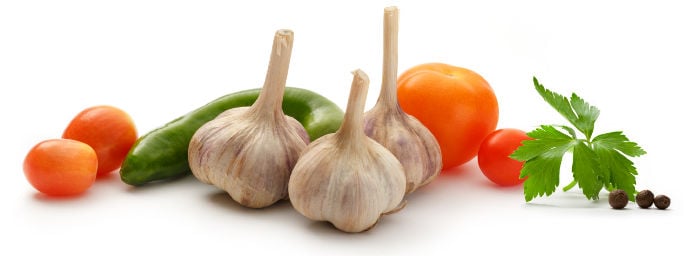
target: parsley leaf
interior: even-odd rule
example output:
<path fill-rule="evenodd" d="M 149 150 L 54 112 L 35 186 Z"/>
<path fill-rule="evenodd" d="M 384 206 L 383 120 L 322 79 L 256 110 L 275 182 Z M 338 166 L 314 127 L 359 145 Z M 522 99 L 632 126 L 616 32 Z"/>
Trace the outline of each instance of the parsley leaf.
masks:
<path fill-rule="evenodd" d="M 633 142 L 629 141 L 627 137 L 620 132 L 612 132 L 599 135 L 593 139 L 592 144 L 594 151 L 600 160 L 600 164 L 604 177 L 611 187 L 622 189 L 627 193 L 631 201 L 636 193 L 635 188 L 636 180 L 634 176 L 638 174 L 632 162 L 623 155 L 632 156 L 640 156 L 646 153 L 643 149 Z"/>
<path fill-rule="evenodd" d="M 510 156 L 517 160 L 526 162 L 521 171 L 521 178 L 528 177 L 524 183 L 524 189 L 527 202 L 537 196 L 551 195 L 559 184 L 559 171 L 563 156 L 572 146 L 572 137 L 557 130 L 554 126 L 548 125 L 544 125 L 526 134 L 534 140 L 527 140 L 523 141 L 521 146 Z"/>
<path fill-rule="evenodd" d="M 589 199 L 598 199 L 599 192 L 600 192 L 604 185 L 601 175 L 600 167 L 597 155 L 584 141 L 580 140 L 575 145 L 573 151 L 573 157 L 572 170 L 574 178 L 578 183 L 584 194 Z"/>
<path fill-rule="evenodd" d="M 563 125 L 543 125 L 528 133 L 532 140 L 523 141 L 521 146 L 509 156 L 516 160 L 525 162 L 521 171 L 520 178 L 527 178 L 524 183 L 524 191 L 526 202 L 538 196 L 551 195 L 559 184 L 560 170 L 563 157 L 570 151 L 573 155 L 572 172 L 574 180 L 565 190 L 577 184 L 589 200 L 599 199 L 599 193 L 604 188 L 625 190 L 632 201 L 636 192 L 635 188 L 637 171 L 632 162 L 626 157 L 637 157 L 647 153 L 636 143 L 631 141 L 619 131 L 601 134 L 592 138 L 595 123 L 600 113 L 599 109 L 591 105 L 573 92 L 570 99 L 546 88 L 533 76 L 535 88 L 542 98 L 554 108 L 586 138 L 577 138 L 574 128 Z"/>
<path fill-rule="evenodd" d="M 547 89 L 533 76 L 533 80 L 536 89 L 546 102 L 547 102 L 553 107 L 575 127 L 584 134 L 587 139 L 591 138 L 594 128 L 594 124 L 598 117 L 600 112 L 596 107 L 590 105 L 577 95 L 575 93 L 571 95 L 571 100 L 557 93 Z"/>
<path fill-rule="evenodd" d="M 596 145 L 609 148 L 613 148 L 629 156 L 634 157 L 641 156 L 647 153 L 636 143 L 629 140 L 620 130 L 616 132 L 612 132 L 598 135 L 591 141 Z"/>

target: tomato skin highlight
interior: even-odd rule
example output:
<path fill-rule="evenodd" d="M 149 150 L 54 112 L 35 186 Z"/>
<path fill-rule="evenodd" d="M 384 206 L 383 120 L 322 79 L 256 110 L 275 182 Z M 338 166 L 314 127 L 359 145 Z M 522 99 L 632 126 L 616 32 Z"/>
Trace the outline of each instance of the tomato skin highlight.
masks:
<path fill-rule="evenodd" d="M 522 145 L 522 141 L 531 139 L 524 131 L 512 128 L 503 128 L 495 131 L 488 135 L 481 144 L 478 155 L 478 165 L 482 172 L 489 180 L 498 185 L 503 186 L 514 186 L 523 183 L 526 179 L 520 179 L 519 176 L 524 163 L 513 159 L 509 157 L 518 147 Z"/>
<path fill-rule="evenodd" d="M 79 141 L 67 139 L 51 139 L 40 142 L 31 149 L 26 156 L 23 164 L 23 168 L 25 176 L 31 185 L 40 192 L 52 196 L 69 196 L 81 194 L 87 190 L 95 182 L 98 165 L 98 160 L 95 151 L 88 145 Z"/>
<path fill-rule="evenodd" d="M 82 111 L 73 118 L 63 133 L 62 138 L 77 140 L 85 143 L 91 146 L 96 152 L 98 159 L 98 176 L 106 174 L 116 170 L 120 167 L 127 154 L 137 139 L 137 130 L 130 116 L 124 111 L 116 107 L 104 105 L 90 107 Z"/>
<path fill-rule="evenodd" d="M 441 63 L 427 63 L 415 66 L 403 72 L 398 79 L 397 95 L 400 106 L 407 113 L 421 121 L 435 136 L 440 146 L 443 160 L 443 170 L 458 166 L 472 160 L 477 154 L 481 141 L 497 127 L 499 114 L 497 98 L 492 88 L 484 78 L 474 71 L 464 68 Z"/>

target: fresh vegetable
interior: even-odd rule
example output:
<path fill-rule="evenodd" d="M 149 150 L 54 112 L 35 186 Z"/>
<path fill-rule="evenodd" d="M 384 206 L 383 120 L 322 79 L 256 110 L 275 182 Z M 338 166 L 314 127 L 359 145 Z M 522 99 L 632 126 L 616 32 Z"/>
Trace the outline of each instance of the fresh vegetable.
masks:
<path fill-rule="evenodd" d="M 331 222 L 336 228 L 346 232 L 361 232 L 372 228 L 382 215 L 401 210 L 406 187 L 406 180 L 401 163 L 391 152 L 363 133 L 363 115 L 369 83 L 368 78 L 361 70 L 355 71 L 345 116 L 341 128 L 335 133 L 327 135 L 311 143 L 303 152 L 292 172 L 289 183 L 289 198 L 292 205 L 299 213 L 312 220 Z"/>
<path fill-rule="evenodd" d="M 309 142 L 309 138 L 303 126 L 293 118 L 283 115 L 282 103 L 292 50 L 294 35 L 291 30 L 278 30 L 275 35 L 266 78 L 259 97 L 251 107 L 235 108 L 226 111 L 202 126 L 194 133 L 189 145 L 189 165 L 195 177 L 201 181 L 227 191 L 230 196 L 241 205 L 253 208 L 267 207 L 288 196 L 287 186 L 291 172 L 301 152 Z"/>
<path fill-rule="evenodd" d="M 627 158 L 640 156 L 646 153 L 637 143 L 631 141 L 620 131 L 605 133 L 593 137 L 594 124 L 600 113 L 599 109 L 590 105 L 575 93 L 568 98 L 547 89 L 533 77 L 534 87 L 542 98 L 568 120 L 584 137 L 579 137 L 574 129 L 565 125 L 543 125 L 527 134 L 535 140 L 526 140 L 511 156 L 514 160 L 525 161 L 520 177 L 527 178 L 524 184 L 525 200 L 529 201 L 538 196 L 551 195 L 559 184 L 560 165 L 563 157 L 567 152 L 572 151 L 573 156 L 572 169 L 574 180 L 563 189 L 568 190 L 577 184 L 588 199 L 598 199 L 602 187 L 612 191 L 616 189 L 623 189 L 632 201 L 636 193 L 635 188 L 637 171 L 632 161 Z"/>
<path fill-rule="evenodd" d="M 403 72 L 398 79 L 398 100 L 402 109 L 419 120 L 429 129 L 436 138 L 440 146 L 442 155 L 443 169 L 448 169 L 466 163 L 477 155 L 481 141 L 496 128 L 499 116 L 497 99 L 493 90 L 485 79 L 474 71 L 465 68 L 439 63 L 427 63 L 415 66 Z"/>
<path fill-rule="evenodd" d="M 512 128 L 505 128 L 496 130 L 487 136 L 482 142 L 479 149 L 477 160 L 481 171 L 489 180 L 498 185 L 503 186 L 512 186 L 520 184 L 525 180 L 520 178 L 520 172 L 523 166 L 524 162 L 515 160 L 509 157 L 518 147 L 522 145 L 522 141 L 531 139 L 524 131 Z"/>
<path fill-rule="evenodd" d="M 122 181 L 131 185 L 141 185 L 151 182 L 164 180 L 186 175 L 191 173 L 188 161 L 188 145 L 194 133 L 205 123 L 211 120 L 224 111 L 232 108 L 250 106 L 257 100 L 261 89 L 251 89 L 226 95 L 219 98 L 140 137 L 131 149 L 123 163 L 120 172 Z M 328 99 L 314 92 L 300 88 L 286 87 L 282 104 L 284 113 L 294 118 L 302 124 L 312 141 L 323 135 L 336 131 L 340 125 L 344 112 L 334 103 Z"/>
<path fill-rule="evenodd" d="M 63 138 L 77 140 L 85 143 L 91 146 L 96 152 L 98 159 L 98 166 L 97 175 L 103 175 L 109 173 L 118 169 L 121 165 L 128 152 L 137 139 L 137 130 L 130 116 L 124 111 L 118 108 L 111 106 L 102 105 L 88 108 L 82 111 L 73 118 L 63 133 Z"/>
<path fill-rule="evenodd" d="M 621 209 L 625 208 L 629 201 L 627 193 L 623 190 L 621 189 L 617 189 L 610 192 L 608 200 L 610 205 L 613 209 Z"/>
<path fill-rule="evenodd" d="M 35 145 L 28 153 L 25 158 L 23 166 L 24 174 L 31 185 L 40 192 L 52 196 L 68 196 L 80 194 L 87 190 L 95 182 L 98 166 L 98 157 L 94 150 L 89 145 L 79 141 L 67 139 L 49 139 L 41 142 Z"/>
<path fill-rule="evenodd" d="M 405 113 L 398 104 L 397 95 L 398 30 L 398 18 L 399 12 L 396 7 L 386 7 L 384 15 L 384 59 L 382 88 L 377 103 L 373 108 L 366 112 L 364 118 L 365 122 L 364 129 L 367 135 L 391 151 L 403 165 L 407 181 L 406 194 L 411 193 L 419 187 L 429 184 L 439 174 L 442 168 L 442 162 L 439 144 L 429 130 L 415 118 Z"/>

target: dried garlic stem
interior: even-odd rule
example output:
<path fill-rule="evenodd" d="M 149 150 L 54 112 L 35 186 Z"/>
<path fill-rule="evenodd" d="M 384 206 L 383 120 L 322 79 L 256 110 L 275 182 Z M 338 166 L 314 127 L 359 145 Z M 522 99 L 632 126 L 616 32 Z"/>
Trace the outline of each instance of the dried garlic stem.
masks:
<path fill-rule="evenodd" d="M 284 114 L 282 110 L 282 102 L 290 63 L 294 37 L 293 31 L 285 29 L 277 30 L 273 43 L 273 47 L 271 52 L 265 81 L 260 93 L 259 99 L 251 107 L 251 112 L 265 116 L 272 113 L 276 119 L 280 120 L 284 119 Z"/>
<path fill-rule="evenodd" d="M 410 193 L 432 181 L 439 173 L 442 168 L 442 162 L 440 148 L 435 138 L 429 130 L 415 118 L 405 113 L 399 105 L 397 95 L 398 35 L 398 24 L 399 10 L 395 7 L 386 7 L 384 14 L 384 41 L 382 90 L 375 106 L 365 114 L 365 133 L 388 149 L 400 160 L 406 173 L 407 187 L 406 194 Z"/>
<path fill-rule="evenodd" d="M 346 113 L 343 121 L 337 133 L 336 137 L 339 141 L 340 145 L 347 146 L 357 145 L 358 140 L 366 138 L 363 129 L 363 125 L 364 111 L 368 90 L 369 79 L 363 71 L 359 70 L 356 70 L 352 72 L 354 76 L 348 102 L 347 101 Z"/>
<path fill-rule="evenodd" d="M 392 6 L 384 9 L 384 20 L 383 35 L 384 39 L 383 44 L 383 58 L 382 83 L 381 92 L 377 104 L 384 104 L 384 107 L 397 111 L 402 111 L 399 106 L 397 98 L 398 50 L 398 29 L 399 11 L 397 7 Z"/>

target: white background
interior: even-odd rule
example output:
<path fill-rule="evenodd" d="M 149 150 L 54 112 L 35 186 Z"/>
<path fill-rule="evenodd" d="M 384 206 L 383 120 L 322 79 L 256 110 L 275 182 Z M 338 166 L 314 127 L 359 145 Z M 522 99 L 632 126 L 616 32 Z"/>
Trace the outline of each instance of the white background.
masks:
<path fill-rule="evenodd" d="M 419 255 L 452 254 L 458 255 L 523 253 L 527 255 L 580 255 L 626 253 L 654 253 L 695 254 L 698 224 L 697 189 L 697 98 L 694 91 L 699 85 L 699 9 L 689 1 L 584 1 L 576 4 L 562 1 L 342 1 L 337 3 L 289 1 L 137 1 L 0 1 L 0 95 L 3 141 L 0 177 L 0 230 L 2 255 L 53 253 L 60 255 L 188 255 L 237 255 L 243 253 L 293 255 Z M 22 170 L 23 157 L 33 145 L 45 139 L 59 137 L 70 119 L 81 110 L 92 105 L 111 104 L 129 112 L 141 135 L 225 93 L 262 86 L 274 31 L 284 27 L 295 31 L 294 49 L 287 85 L 315 90 L 344 108 L 353 69 L 362 68 L 372 79 L 367 109 L 373 105 L 380 87 L 383 7 L 396 4 L 400 9 L 399 72 L 422 62 L 443 62 L 469 68 L 483 75 L 495 90 L 500 104 L 499 126 L 530 130 L 540 124 L 563 124 L 565 120 L 539 98 L 530 82 L 534 75 L 547 87 L 563 94 L 574 92 L 601 109 L 596 132 L 622 130 L 649 153 L 634 160 L 639 171 L 638 190 L 647 188 L 673 198 L 670 210 L 642 210 L 631 204 L 622 211 L 610 210 L 605 192 L 599 201 L 587 201 L 577 189 L 524 203 L 522 187 L 498 188 L 484 178 L 474 160 L 440 176 L 437 180 L 410 196 L 407 208 L 382 219 L 376 228 L 361 234 L 344 234 L 326 224 L 308 221 L 285 202 L 260 210 L 244 209 L 218 190 L 191 177 L 136 189 L 121 182 L 117 173 L 98 180 L 83 197 L 53 200 L 38 193 L 27 183 Z M 570 170 L 563 169 L 562 185 L 571 181 Z"/>

